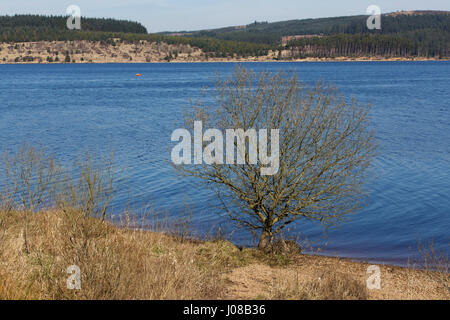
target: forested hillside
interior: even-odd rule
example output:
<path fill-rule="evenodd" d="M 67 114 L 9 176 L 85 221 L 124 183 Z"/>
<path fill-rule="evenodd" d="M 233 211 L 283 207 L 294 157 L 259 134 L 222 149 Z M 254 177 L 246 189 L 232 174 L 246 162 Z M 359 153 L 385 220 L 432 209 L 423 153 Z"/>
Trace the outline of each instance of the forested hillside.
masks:
<path fill-rule="evenodd" d="M 187 46 L 200 49 L 206 58 L 224 58 L 228 59 L 252 57 L 263 57 L 281 60 L 313 58 L 360 57 L 376 57 L 381 58 L 404 57 L 448 58 L 450 54 L 450 12 L 421 11 L 421 12 L 397 13 L 382 15 L 382 30 L 369 30 L 366 25 L 367 16 L 358 16 L 297 20 L 270 23 L 264 22 L 256 22 L 247 26 L 231 27 L 204 31 L 149 34 L 144 26 L 138 22 L 110 19 L 82 18 L 82 30 L 70 30 L 66 27 L 67 17 L 58 16 L 21 15 L 0 17 L 0 42 L 11 43 L 46 41 L 92 41 L 115 46 L 117 42 L 134 43 L 144 41 L 148 43 L 165 44 L 175 46 Z M 176 53 L 168 53 L 167 61 L 173 60 Z"/>
<path fill-rule="evenodd" d="M 280 59 L 293 58 L 317 57 L 358 56 L 371 55 L 391 57 L 406 56 L 431 57 L 448 57 L 450 53 L 450 12 L 440 11 L 417 11 L 413 12 L 401 12 L 381 15 L 381 30 L 369 30 L 366 25 L 367 15 L 356 16 L 295 20 L 271 23 L 265 22 L 257 22 L 244 26 L 190 32 L 184 33 L 190 37 L 206 37 L 225 40 L 243 41 L 278 46 L 282 45 L 289 53 L 280 54 Z M 282 38 L 288 36 L 306 36 L 283 43 Z"/>
<path fill-rule="evenodd" d="M 281 44 L 281 36 L 304 35 L 322 35 L 345 34 L 397 34 L 426 29 L 431 29 L 437 31 L 450 31 L 450 12 L 416 11 L 415 14 L 404 14 L 398 13 L 382 15 L 382 30 L 369 30 L 366 25 L 368 15 L 312 19 L 294 20 L 270 23 L 266 22 L 255 22 L 245 26 L 231 27 L 209 30 L 186 32 L 190 37 L 208 37 L 226 40 L 233 40 L 255 42 L 271 44 Z"/>

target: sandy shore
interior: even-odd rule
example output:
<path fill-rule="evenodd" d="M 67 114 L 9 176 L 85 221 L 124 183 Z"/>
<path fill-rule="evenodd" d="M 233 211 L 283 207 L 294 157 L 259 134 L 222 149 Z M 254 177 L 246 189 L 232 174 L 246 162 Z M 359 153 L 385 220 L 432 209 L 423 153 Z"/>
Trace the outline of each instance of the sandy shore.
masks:
<path fill-rule="evenodd" d="M 398 300 L 423 299 L 427 300 L 442 299 L 450 299 L 449 275 L 446 279 L 426 271 L 387 265 L 376 265 L 351 261 L 342 258 L 304 255 L 300 255 L 295 257 L 289 265 L 284 267 L 273 267 L 261 264 L 254 264 L 244 267 L 234 269 L 228 277 L 231 281 L 230 296 L 234 299 L 272 298 L 281 299 L 297 299 L 300 292 L 306 288 L 313 290 L 323 282 L 331 281 L 325 285 L 332 287 L 339 284 L 339 280 L 345 280 L 347 288 L 352 286 L 347 284 L 353 280 L 357 284 L 366 285 L 366 299 L 373 300 Z M 380 271 L 380 285 L 378 288 L 370 278 L 373 274 L 370 267 L 377 266 Z M 371 289 L 367 289 L 367 280 L 371 283 Z M 314 297 L 314 293 L 310 294 Z"/>

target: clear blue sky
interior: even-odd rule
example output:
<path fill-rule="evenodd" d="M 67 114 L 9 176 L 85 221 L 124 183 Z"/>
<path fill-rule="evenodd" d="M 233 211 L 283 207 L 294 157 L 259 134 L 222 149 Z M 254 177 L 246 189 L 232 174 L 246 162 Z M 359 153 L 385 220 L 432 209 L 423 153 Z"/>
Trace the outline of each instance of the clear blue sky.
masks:
<path fill-rule="evenodd" d="M 383 13 L 401 10 L 450 10 L 450 0 L 444 0 L 342 0 L 318 0 L 314 1 L 294 0 L 68 0 L 0 0 L 0 15 L 21 13 L 50 14 L 60 15 L 65 13 L 67 7 L 72 4 L 79 5 L 83 16 L 92 17 L 107 17 L 120 18 L 139 21 L 145 25 L 150 32 L 184 30 L 194 30 L 236 25 L 243 25 L 256 21 L 279 21 L 293 19 L 365 14 L 368 5 L 379 5 Z"/>

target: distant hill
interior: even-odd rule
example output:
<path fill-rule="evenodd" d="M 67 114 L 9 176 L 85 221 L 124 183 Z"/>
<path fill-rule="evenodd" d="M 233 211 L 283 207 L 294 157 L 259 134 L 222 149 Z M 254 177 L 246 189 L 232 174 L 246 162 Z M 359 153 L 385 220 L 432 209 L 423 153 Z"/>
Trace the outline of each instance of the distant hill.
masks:
<path fill-rule="evenodd" d="M 366 28 L 367 15 L 324 18 L 295 20 L 267 23 L 269 22 L 256 22 L 243 26 L 237 26 L 206 30 L 178 32 L 166 32 L 163 34 L 175 34 L 179 36 L 186 35 L 190 37 L 207 37 L 225 40 L 243 41 L 270 44 L 281 44 L 281 40 L 283 36 L 305 35 L 324 35 L 347 34 L 399 34 L 418 30 L 431 29 L 437 32 L 443 31 L 450 32 L 450 11 L 401 11 L 382 15 L 382 30 L 370 30 Z"/>
<path fill-rule="evenodd" d="M 450 11 L 401 11 L 382 15 L 381 22 L 381 30 L 369 30 L 366 25 L 367 15 L 296 20 L 276 22 L 256 22 L 243 26 L 237 26 L 215 29 L 172 33 L 168 32 L 163 34 L 189 37 L 210 38 L 221 40 L 239 41 L 263 44 L 279 47 L 279 59 L 301 59 L 310 57 L 321 58 L 374 56 L 391 57 L 437 57 L 442 58 L 450 56 Z"/>

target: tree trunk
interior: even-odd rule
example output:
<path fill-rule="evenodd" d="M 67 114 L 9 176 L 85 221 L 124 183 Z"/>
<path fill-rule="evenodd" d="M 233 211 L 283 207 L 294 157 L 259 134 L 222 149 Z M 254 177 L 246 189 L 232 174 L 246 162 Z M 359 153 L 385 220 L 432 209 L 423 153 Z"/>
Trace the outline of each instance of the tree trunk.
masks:
<path fill-rule="evenodd" d="M 259 249 L 266 249 L 272 242 L 273 236 L 270 230 L 265 228 L 262 232 L 260 238 L 258 246 Z"/>

